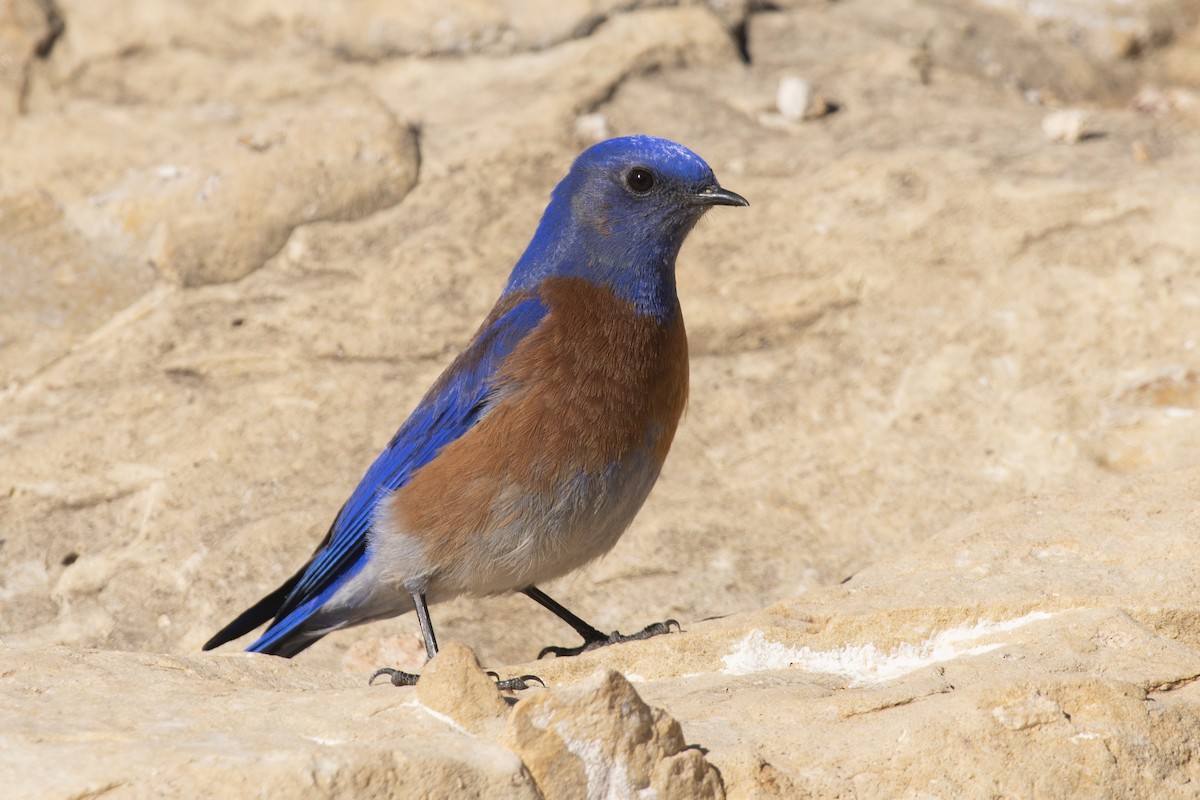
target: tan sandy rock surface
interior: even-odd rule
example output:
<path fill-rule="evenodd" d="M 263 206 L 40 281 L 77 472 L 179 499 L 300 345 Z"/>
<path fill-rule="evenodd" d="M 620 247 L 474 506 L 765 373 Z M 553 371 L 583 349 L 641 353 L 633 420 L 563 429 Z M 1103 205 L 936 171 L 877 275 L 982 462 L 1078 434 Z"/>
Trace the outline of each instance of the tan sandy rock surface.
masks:
<path fill-rule="evenodd" d="M 1188 0 L 661 2 L 382 3 L 0 0 L 0 797 L 856 797 L 1194 797 L 1200 794 L 1200 61 L 1200 10 Z M 675 617 L 684 632 L 566 659 L 534 661 L 542 645 L 576 643 L 570 630 L 523 597 L 461 599 L 432 609 L 444 651 L 417 689 L 365 682 L 376 666 L 421 669 L 424 650 L 412 615 L 332 635 L 293 661 L 199 648 L 217 628 L 290 575 L 308 555 L 365 467 L 488 310 L 572 156 L 597 138 L 637 132 L 671 137 L 695 149 L 752 207 L 711 213 L 679 258 L 679 284 L 693 352 L 691 403 L 661 480 L 643 512 L 610 556 L 543 589 L 605 631 Z M 548 685 L 502 700 L 478 664 L 506 676 L 535 673 Z"/>

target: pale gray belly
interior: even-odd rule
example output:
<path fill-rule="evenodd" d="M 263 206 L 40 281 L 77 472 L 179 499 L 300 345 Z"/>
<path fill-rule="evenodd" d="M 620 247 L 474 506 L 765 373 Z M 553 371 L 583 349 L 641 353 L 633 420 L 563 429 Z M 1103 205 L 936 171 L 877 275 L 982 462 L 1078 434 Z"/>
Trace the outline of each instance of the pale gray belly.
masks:
<path fill-rule="evenodd" d="M 479 537 L 477 545 L 454 565 L 444 565 L 430 581 L 431 594 L 464 594 L 485 595 L 520 589 L 564 575 L 608 552 L 629 526 L 657 480 L 660 467 L 648 456 L 595 476 L 578 476 L 549 494 L 509 490 L 496 499 L 493 518 L 507 522 Z"/>

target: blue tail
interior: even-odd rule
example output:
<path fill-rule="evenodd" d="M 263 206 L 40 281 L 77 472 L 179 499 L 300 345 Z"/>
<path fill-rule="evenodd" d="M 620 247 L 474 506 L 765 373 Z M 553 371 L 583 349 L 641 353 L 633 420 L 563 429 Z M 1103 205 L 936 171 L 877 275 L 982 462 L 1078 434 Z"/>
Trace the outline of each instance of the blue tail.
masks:
<path fill-rule="evenodd" d="M 357 552 L 346 553 L 348 565 L 320 592 L 297 603 L 297 587 L 311 566 L 312 560 L 279 587 L 244 612 L 213 636 L 202 648 L 206 651 L 243 636 L 269 620 L 275 619 L 268 628 L 247 650 L 290 658 L 310 646 L 336 627 L 328 625 L 306 628 L 306 624 L 343 585 L 362 569 L 366 562 L 365 546 Z M 323 542 L 317 551 L 318 555 L 324 547 Z"/>

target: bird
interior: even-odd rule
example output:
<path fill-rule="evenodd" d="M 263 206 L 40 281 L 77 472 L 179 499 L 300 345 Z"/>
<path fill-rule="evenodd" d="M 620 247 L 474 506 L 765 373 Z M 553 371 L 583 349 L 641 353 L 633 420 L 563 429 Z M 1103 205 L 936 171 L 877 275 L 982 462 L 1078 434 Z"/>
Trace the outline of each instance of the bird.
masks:
<path fill-rule="evenodd" d="M 658 478 L 688 398 L 688 343 L 676 285 L 676 259 L 684 240 L 705 212 L 715 206 L 749 206 L 745 197 L 721 187 L 707 163 L 686 146 L 661 138 L 635 134 L 599 142 L 580 153 L 554 191 L 528 246 L 515 265 L 500 296 L 468 344 L 438 378 L 364 474 L 308 562 L 280 586 L 221 629 L 202 648 L 208 651 L 270 623 L 246 650 L 291 658 L 333 631 L 415 611 L 429 659 L 439 650 L 428 606 L 463 595 L 481 597 L 520 591 L 570 625 L 585 641 L 578 647 L 546 647 L 539 655 L 570 656 L 603 645 L 646 638 L 679 628 L 674 620 L 650 625 L 635 634 L 603 633 L 538 589 L 537 584 L 562 576 L 608 552 L 631 523 Z M 387 674 L 395 685 L 412 685 L 418 676 L 384 667 L 370 677 Z M 519 677 L 501 685 L 524 688 Z"/>

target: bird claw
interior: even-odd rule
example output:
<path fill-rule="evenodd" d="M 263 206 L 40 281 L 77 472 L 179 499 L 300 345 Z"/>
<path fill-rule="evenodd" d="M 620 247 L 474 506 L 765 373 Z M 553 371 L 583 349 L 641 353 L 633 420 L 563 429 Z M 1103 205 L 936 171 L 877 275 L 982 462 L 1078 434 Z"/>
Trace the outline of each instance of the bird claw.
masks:
<path fill-rule="evenodd" d="M 523 675 L 507 679 L 501 680 L 498 673 L 489 670 L 487 673 L 495 682 L 497 688 L 503 691 L 521 691 L 531 688 L 528 681 L 535 681 L 544 688 L 546 686 L 543 680 L 539 677 L 535 675 Z"/>
<path fill-rule="evenodd" d="M 503 691 L 519 691 L 531 688 L 530 682 L 535 682 L 545 688 L 545 683 L 541 678 L 535 675 L 523 675 L 503 680 L 501 680 L 497 672 L 490 671 L 486 672 L 495 681 L 497 688 Z M 393 686 L 415 686 L 421 676 L 392 668 L 379 668 L 369 678 L 368 685 L 372 685 L 377 678 L 382 675 L 387 675 Z"/>
<path fill-rule="evenodd" d="M 579 655 L 586 652 L 610 645 L 633 641 L 643 640 L 675 631 L 682 632 L 679 621 L 672 619 L 666 621 L 650 624 L 637 633 L 626 635 L 615 630 L 606 637 L 588 640 L 578 647 L 567 647 L 549 646 L 542 648 L 537 659 L 541 659 L 550 653 L 559 658 Z"/>
<path fill-rule="evenodd" d="M 392 668 L 381 668 L 372 673 L 367 685 L 373 685 L 375 679 L 381 675 L 388 675 L 393 686 L 415 686 L 420 676 L 415 674 L 405 672 Z"/>

